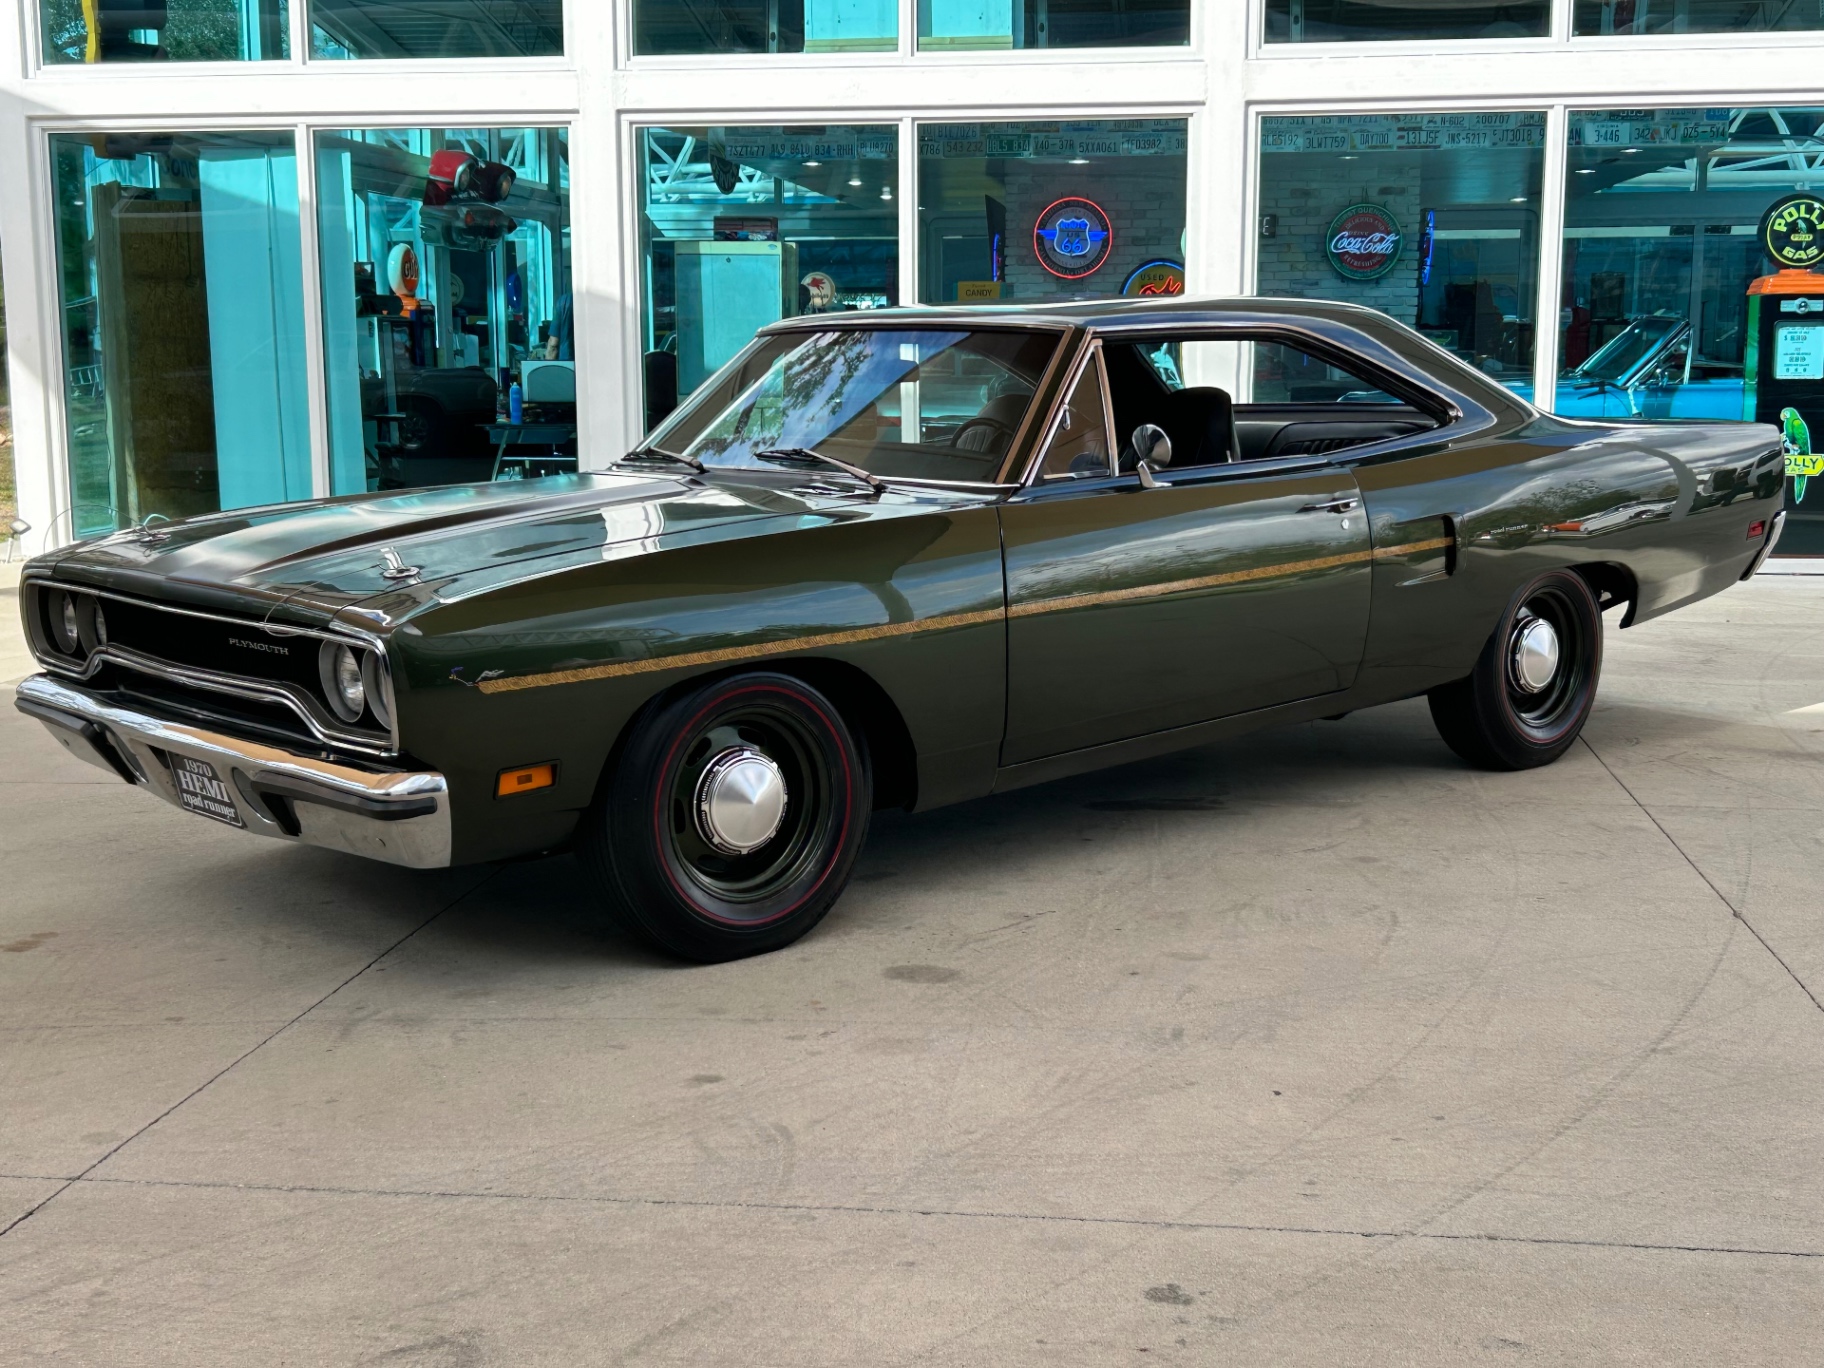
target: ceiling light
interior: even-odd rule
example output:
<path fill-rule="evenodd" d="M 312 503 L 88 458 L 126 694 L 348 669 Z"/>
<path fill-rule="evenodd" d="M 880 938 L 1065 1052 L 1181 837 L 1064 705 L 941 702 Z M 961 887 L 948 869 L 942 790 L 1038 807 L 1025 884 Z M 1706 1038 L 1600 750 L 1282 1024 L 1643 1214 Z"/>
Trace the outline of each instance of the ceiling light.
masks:
<path fill-rule="evenodd" d="M 858 176 L 849 178 L 848 185 L 852 187 L 859 187 L 863 185 L 862 179 Z"/>

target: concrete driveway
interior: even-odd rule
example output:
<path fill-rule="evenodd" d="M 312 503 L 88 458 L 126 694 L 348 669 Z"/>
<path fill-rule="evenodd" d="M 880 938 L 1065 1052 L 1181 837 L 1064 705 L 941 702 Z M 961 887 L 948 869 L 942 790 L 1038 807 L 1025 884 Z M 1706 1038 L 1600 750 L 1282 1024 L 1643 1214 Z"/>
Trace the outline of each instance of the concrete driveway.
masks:
<path fill-rule="evenodd" d="M 570 860 L 419 875 L 251 839 L 180 814 L 70 761 L 8 707 L 0 732 L 0 1228 L 0 1364 L 567 1365 L 632 1362 L 745 1365 L 1815 1363 L 1824 1294 L 1824 708 L 1824 649 L 1824 580 L 1764 579 L 1664 621 L 1616 634 L 1588 743 L 1545 772 L 1493 777 L 1463 769 L 1436 739 L 1419 701 L 917 817 L 881 816 L 857 883 L 817 934 L 783 954 L 711 969 L 672 964 L 595 927 L 581 869 Z"/>

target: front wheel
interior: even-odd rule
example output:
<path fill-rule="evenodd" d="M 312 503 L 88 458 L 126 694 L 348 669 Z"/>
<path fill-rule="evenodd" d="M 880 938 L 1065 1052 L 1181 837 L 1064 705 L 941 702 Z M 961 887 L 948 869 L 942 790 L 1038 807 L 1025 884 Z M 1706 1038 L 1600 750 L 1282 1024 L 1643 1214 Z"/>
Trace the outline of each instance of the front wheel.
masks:
<path fill-rule="evenodd" d="M 819 922 L 845 887 L 867 831 L 873 788 L 866 750 L 825 695 L 792 676 L 752 672 L 710 682 L 658 703 L 639 719 L 584 826 L 582 849 L 617 918 L 680 956 L 709 963 L 780 949 L 802 936 Z"/>
<path fill-rule="evenodd" d="M 1553 763 L 1576 741 L 1593 705 L 1601 666 L 1602 628 L 1599 607 L 1585 581 L 1570 572 L 1552 571 L 1537 577 L 1517 593 L 1468 677 L 1432 690 L 1428 697 L 1435 726 L 1450 748 L 1470 763 L 1486 769 L 1515 770 Z"/>

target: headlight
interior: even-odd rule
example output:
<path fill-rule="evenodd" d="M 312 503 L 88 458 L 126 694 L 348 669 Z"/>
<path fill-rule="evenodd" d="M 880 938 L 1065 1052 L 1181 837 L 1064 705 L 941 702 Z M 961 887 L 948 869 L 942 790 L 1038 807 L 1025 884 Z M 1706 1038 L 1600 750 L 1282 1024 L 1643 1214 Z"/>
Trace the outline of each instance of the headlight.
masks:
<path fill-rule="evenodd" d="M 107 643 L 107 626 L 100 599 L 84 597 L 77 610 L 77 628 L 80 641 L 85 653 L 91 653 Z"/>
<path fill-rule="evenodd" d="M 83 638 L 81 606 L 78 602 L 78 596 L 62 590 L 49 590 L 45 604 L 45 625 L 55 650 L 65 656 L 80 659 L 87 654 Z"/>
<path fill-rule="evenodd" d="M 368 701 L 360 655 L 355 648 L 345 644 L 325 642 L 320 649 L 319 663 L 322 686 L 332 712 L 343 721 L 351 723 L 358 721 L 366 709 Z"/>
<path fill-rule="evenodd" d="M 393 726 L 393 720 L 390 695 L 385 668 L 378 652 L 368 651 L 362 653 L 361 669 L 367 704 L 381 724 L 389 729 Z"/>

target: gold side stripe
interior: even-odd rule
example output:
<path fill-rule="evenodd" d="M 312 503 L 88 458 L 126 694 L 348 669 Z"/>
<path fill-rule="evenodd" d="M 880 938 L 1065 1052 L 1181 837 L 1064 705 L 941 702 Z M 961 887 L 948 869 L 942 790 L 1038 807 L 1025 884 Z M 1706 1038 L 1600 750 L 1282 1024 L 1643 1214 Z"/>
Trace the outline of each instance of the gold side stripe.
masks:
<path fill-rule="evenodd" d="M 617 678 L 673 669 L 695 668 L 989 623 L 1003 619 L 1003 610 L 996 608 L 693 652 L 612 662 L 597 665 L 514 677 L 483 680 L 475 687 L 487 694 Z M 1022 617 L 1112 603 L 1141 600 L 1359 563 L 1372 559 L 1391 559 L 1451 546 L 1450 537 L 1392 546 L 1100 593 L 1073 595 L 1014 605 L 1004 616 Z"/>
<path fill-rule="evenodd" d="M 1395 559 L 1427 551 L 1447 549 L 1454 545 L 1454 538 L 1445 536 L 1407 544 L 1376 549 L 1374 555 L 1376 559 Z"/>
<path fill-rule="evenodd" d="M 1293 562 L 1276 564 L 1176 581 L 1155 583 L 1118 590 L 1064 596 L 1013 605 L 1009 617 L 1021 617 L 1093 606 L 1161 597 L 1360 563 L 1372 559 L 1373 551 L 1363 550 Z"/>
<path fill-rule="evenodd" d="M 1418 542 L 1258 567 L 1177 581 L 1165 582 L 1112 591 L 1066 596 L 1013 605 L 1009 617 L 1022 617 L 1099 605 L 1140 600 L 1316 571 L 1370 560 L 1395 559 L 1452 545 L 1451 539 L 1447 537 Z"/>
<path fill-rule="evenodd" d="M 665 670 L 688 668 L 762 658 L 791 652 L 840 646 L 918 633 L 943 630 L 1001 621 L 1004 615 L 1000 607 L 808 636 L 751 643 L 745 645 L 606 663 L 600 665 L 483 681 L 476 686 L 484 693 L 498 693 L 563 684 L 610 679 Z"/>

